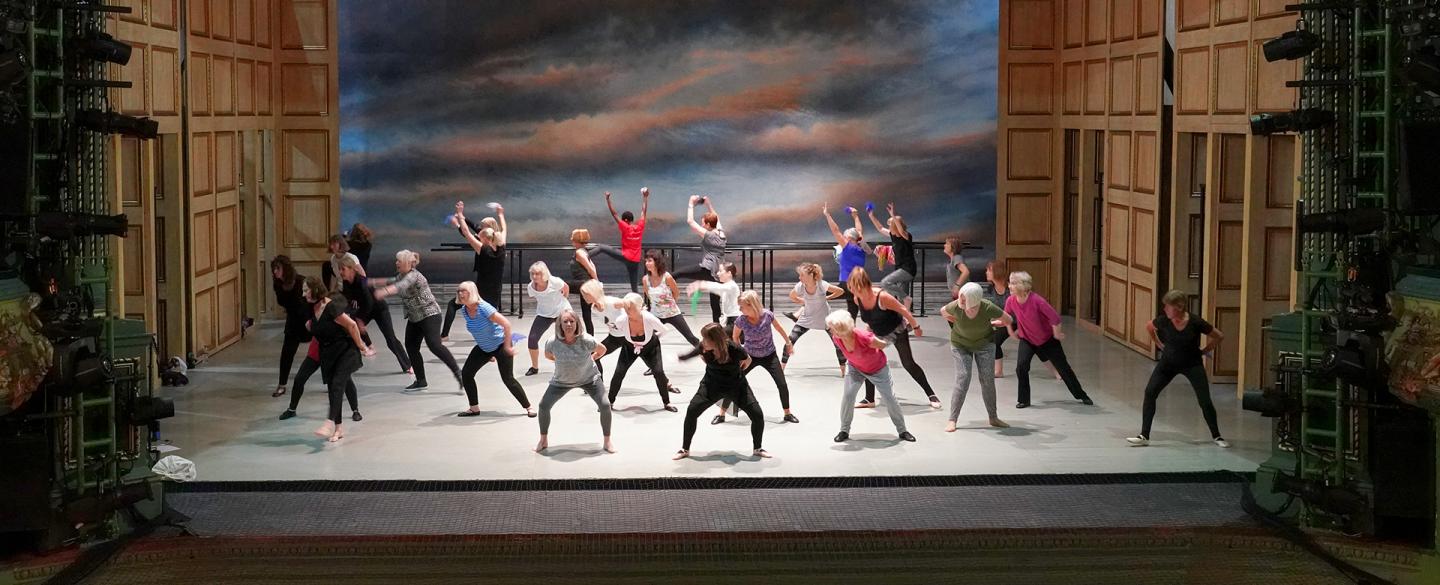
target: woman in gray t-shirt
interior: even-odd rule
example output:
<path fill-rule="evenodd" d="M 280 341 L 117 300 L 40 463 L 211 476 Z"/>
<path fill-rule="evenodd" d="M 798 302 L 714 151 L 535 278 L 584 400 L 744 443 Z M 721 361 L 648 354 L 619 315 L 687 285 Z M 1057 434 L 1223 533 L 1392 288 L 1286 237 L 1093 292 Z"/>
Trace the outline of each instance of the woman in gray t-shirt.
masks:
<path fill-rule="evenodd" d="M 598 406 L 604 439 L 603 447 L 606 452 L 615 453 L 611 438 L 611 405 L 603 389 L 603 379 L 595 364 L 606 352 L 606 348 L 583 330 L 574 311 L 567 308 L 560 313 L 555 322 L 554 337 L 544 345 L 545 357 L 555 362 L 554 374 L 540 403 L 539 413 L 540 439 L 534 451 L 543 452 L 548 446 L 548 434 L 552 406 L 572 389 L 580 387 Z"/>
<path fill-rule="evenodd" d="M 718 281 L 715 275 L 720 265 L 724 262 L 727 251 L 727 238 L 726 233 L 719 223 L 719 219 L 710 197 L 691 195 L 686 218 L 691 229 L 701 236 L 701 244 L 702 259 L 698 265 L 675 271 L 671 274 L 675 278 L 688 278 L 693 280 Z M 720 322 L 722 314 L 721 301 L 718 295 L 710 294 L 710 303 L 712 314 L 712 322 Z M 708 211 L 701 217 L 701 222 L 697 222 L 694 217 L 694 208 L 697 203 L 702 203 L 707 206 Z"/>

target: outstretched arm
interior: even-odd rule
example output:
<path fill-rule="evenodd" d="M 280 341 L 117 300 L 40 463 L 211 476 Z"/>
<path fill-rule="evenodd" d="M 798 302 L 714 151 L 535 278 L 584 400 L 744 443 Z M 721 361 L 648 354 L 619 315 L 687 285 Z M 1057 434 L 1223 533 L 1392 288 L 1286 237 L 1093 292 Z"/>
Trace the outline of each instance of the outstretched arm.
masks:
<path fill-rule="evenodd" d="M 879 292 L 878 305 L 882 308 L 893 311 L 900 314 L 906 323 L 908 323 L 915 332 L 916 337 L 924 336 L 922 330 L 918 321 L 909 310 L 892 295 L 889 292 Z"/>
<path fill-rule="evenodd" d="M 642 204 L 641 221 L 642 223 L 646 221 L 648 209 L 648 199 L 650 195 L 648 187 L 642 187 L 641 191 L 642 197 Z M 613 206 L 610 210 L 614 213 Z"/>
<path fill-rule="evenodd" d="M 617 224 L 621 221 L 616 211 L 613 206 L 612 197 L 612 193 L 607 191 L 604 194 L 607 206 L 612 216 L 612 218 Z"/>
<path fill-rule="evenodd" d="M 706 234 L 707 230 L 697 222 L 694 220 L 694 208 L 698 196 L 692 195 L 689 200 L 687 211 L 687 222 L 693 231 L 702 236 Z"/>
<path fill-rule="evenodd" d="M 506 219 L 503 206 L 496 206 L 497 221 L 500 228 L 495 233 L 495 238 L 496 246 L 504 246 L 506 242 L 506 237 L 508 230 Z"/>
<path fill-rule="evenodd" d="M 828 211 L 828 202 L 822 208 L 822 214 L 825 218 L 829 227 L 833 237 L 839 245 L 843 246 L 847 243 L 846 239 L 833 218 Z"/>
<path fill-rule="evenodd" d="M 483 249 L 484 245 L 475 235 L 471 230 L 468 223 L 462 216 L 457 215 L 452 217 L 452 224 L 459 228 L 468 243 L 476 253 L 480 253 Z"/>
<path fill-rule="evenodd" d="M 883 224 L 879 222 L 873 210 L 869 210 L 868 216 L 872 223 L 880 233 L 888 237 L 891 235 L 889 230 Z"/>

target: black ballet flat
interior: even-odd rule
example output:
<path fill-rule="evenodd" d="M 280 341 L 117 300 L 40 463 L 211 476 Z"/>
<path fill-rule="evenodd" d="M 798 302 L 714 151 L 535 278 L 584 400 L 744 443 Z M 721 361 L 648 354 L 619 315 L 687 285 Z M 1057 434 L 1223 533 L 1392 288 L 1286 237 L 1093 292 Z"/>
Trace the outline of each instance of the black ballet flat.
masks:
<path fill-rule="evenodd" d="M 287 409 L 279 416 L 279 420 L 286 420 L 292 418 L 296 416 L 296 411 Z"/>
<path fill-rule="evenodd" d="M 908 432 L 903 432 L 898 435 L 898 438 L 903 441 L 910 442 L 916 442 L 916 437 L 912 434 Z"/>
<path fill-rule="evenodd" d="M 785 414 L 783 420 L 784 422 L 791 423 L 797 423 L 801 422 L 792 414 Z"/>
<path fill-rule="evenodd" d="M 363 417 L 360 412 L 357 410 L 352 412 L 352 420 L 357 422 L 363 420 Z"/>
<path fill-rule="evenodd" d="M 725 415 L 716 415 L 711 422 L 712 425 L 718 425 L 724 423 L 726 419 Z"/>
<path fill-rule="evenodd" d="M 671 385 L 668 389 L 670 393 L 676 394 L 680 394 L 681 392 L 682 391 L 675 387 Z"/>
<path fill-rule="evenodd" d="M 1088 397 L 1081 399 L 1081 403 L 1084 405 L 1089 406 L 1093 406 L 1094 404 L 1093 400 Z"/>
<path fill-rule="evenodd" d="M 539 372 L 538 368 L 532 367 L 525 372 L 524 376 L 532 376 L 538 374 Z"/>
<path fill-rule="evenodd" d="M 482 413 L 479 411 L 471 411 L 467 410 L 457 414 L 458 417 L 471 417 L 478 416 Z"/>
<path fill-rule="evenodd" d="M 1022 409 L 1030 407 L 1029 403 L 1020 402 L 1015 405 L 1016 410 L 1017 409 Z"/>
<path fill-rule="evenodd" d="M 667 404 L 663 407 L 666 411 L 674 413 L 674 412 L 678 412 L 678 408 L 672 405 L 668 404 Z"/>
<path fill-rule="evenodd" d="M 645 376 L 653 376 L 653 370 L 651 369 L 646 369 L 643 374 Z"/>
<path fill-rule="evenodd" d="M 841 443 L 847 441 L 849 437 L 848 432 L 842 431 L 835 436 L 833 440 L 837 443 Z"/>

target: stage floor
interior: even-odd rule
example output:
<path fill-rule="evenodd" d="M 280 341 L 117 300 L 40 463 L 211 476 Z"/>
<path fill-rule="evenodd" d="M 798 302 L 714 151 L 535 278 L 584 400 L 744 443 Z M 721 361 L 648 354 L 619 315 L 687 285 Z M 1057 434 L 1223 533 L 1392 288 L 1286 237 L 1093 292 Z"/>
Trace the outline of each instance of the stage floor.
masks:
<path fill-rule="evenodd" d="M 946 433 L 947 411 L 931 409 L 918 385 L 901 368 L 891 350 L 897 393 L 916 443 L 898 442 L 884 408 L 857 411 L 848 444 L 831 442 L 839 424 L 841 377 L 825 337 L 811 334 L 801 339 L 786 373 L 797 424 L 784 423 L 774 384 L 762 370 L 749 377 L 767 419 L 764 444 L 775 458 L 758 460 L 750 455 L 749 421 L 742 415 L 712 427 L 709 413 L 702 419 L 688 460 L 669 459 L 680 446 L 684 410 L 704 369 L 698 361 L 681 364 L 675 357 L 688 345 L 674 332 L 663 338 L 667 372 L 683 394 L 671 395 L 681 413 L 663 411 L 652 380 L 637 361 L 620 393 L 612 431 L 617 454 L 602 452 L 598 419 L 591 401 L 574 391 L 554 407 L 549 450 L 537 455 L 538 426 L 504 389 L 492 364 L 477 375 L 483 416 L 461 419 L 454 415 L 466 407 L 464 395 L 439 362 L 424 349 L 431 386 L 427 391 L 410 394 L 400 392 L 410 381 L 377 337 L 379 354 L 356 375 L 364 421 L 345 421 L 346 438 L 332 445 L 310 433 L 323 422 L 326 399 L 317 375 L 310 381 L 297 418 L 278 420 L 290 397 L 270 398 L 278 376 L 279 323 L 252 327 L 243 340 L 190 372 L 190 385 L 160 390 L 176 402 L 176 417 L 162 422 L 162 437 L 181 449 L 174 454 L 193 460 L 203 481 L 405 479 L 430 480 L 697 477 L 774 477 L 1171 472 L 1223 470 L 1252 471 L 1268 456 L 1270 420 L 1241 410 L 1233 385 L 1212 386 L 1222 432 L 1234 447 L 1224 450 L 1212 444 L 1188 383 L 1179 377 L 1161 397 L 1150 448 L 1131 448 L 1123 439 L 1138 433 L 1142 393 L 1154 362 L 1069 322 L 1065 350 L 1096 406 L 1078 405 L 1042 365 L 1032 371 L 1033 407 L 1016 411 L 1013 356 L 1007 359 L 1004 378 L 997 380 L 1000 416 L 1012 429 L 989 428 L 977 383 L 973 382 L 956 433 Z M 921 318 L 927 337 L 912 341 L 916 356 L 947 408 L 955 370 L 942 318 Z M 553 367 L 542 358 L 540 375 L 520 377 L 529 362 L 521 347 L 515 369 L 532 402 L 538 403 Z M 462 363 L 472 343 L 459 325 L 447 344 Z M 516 331 L 528 331 L 529 319 L 517 319 Z M 605 357 L 607 377 L 615 358 Z"/>

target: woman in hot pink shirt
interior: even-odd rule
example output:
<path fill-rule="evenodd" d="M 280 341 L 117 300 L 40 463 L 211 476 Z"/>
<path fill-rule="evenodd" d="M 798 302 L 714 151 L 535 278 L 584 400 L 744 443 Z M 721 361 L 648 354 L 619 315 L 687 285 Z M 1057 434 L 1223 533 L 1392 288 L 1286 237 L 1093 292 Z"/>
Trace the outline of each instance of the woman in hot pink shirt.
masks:
<path fill-rule="evenodd" d="M 917 439 L 906 430 L 902 411 L 893 394 L 891 375 L 883 349 L 887 346 L 886 342 L 876 338 L 868 331 L 855 329 L 853 320 L 846 310 L 832 312 L 826 319 L 826 324 L 835 345 L 844 355 L 847 361 L 844 391 L 841 406 L 841 430 L 833 439 L 837 443 L 847 441 L 854 413 L 852 405 L 863 382 L 869 381 L 877 388 L 887 407 L 888 413 L 900 439 L 912 443 Z"/>
<path fill-rule="evenodd" d="M 642 200 L 642 210 L 640 219 L 636 221 L 632 213 L 628 211 L 617 214 L 613 205 L 610 192 L 605 193 L 606 202 L 621 234 L 621 248 L 618 252 L 613 246 L 601 244 L 590 244 L 589 249 L 607 255 L 621 262 L 626 268 L 632 292 L 638 292 L 640 269 L 643 260 L 641 249 L 647 214 L 649 192 L 648 188 L 641 188 Z"/>
<path fill-rule="evenodd" d="M 1032 292 L 1033 282 L 1028 272 L 1019 271 L 1009 274 L 1009 287 L 1012 294 L 1005 302 L 1004 310 L 1015 317 L 1010 333 L 1019 339 L 1019 349 L 1015 372 L 1019 382 L 1017 409 L 1030 407 L 1030 383 L 1028 375 L 1032 357 L 1038 356 L 1052 364 L 1074 398 L 1086 405 L 1094 404 L 1082 388 L 1067 360 L 1060 342 L 1064 338 L 1059 315 L 1043 297 Z"/>

